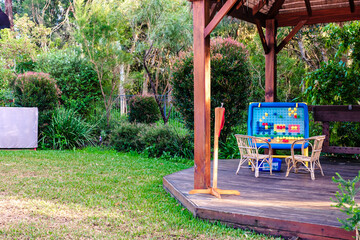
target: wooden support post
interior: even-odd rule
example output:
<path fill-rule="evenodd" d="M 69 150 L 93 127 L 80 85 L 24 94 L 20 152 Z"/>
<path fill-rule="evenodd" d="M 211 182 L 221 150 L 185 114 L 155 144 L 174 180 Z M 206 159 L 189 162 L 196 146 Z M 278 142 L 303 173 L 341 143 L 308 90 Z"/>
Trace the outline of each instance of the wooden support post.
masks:
<path fill-rule="evenodd" d="M 193 13 L 194 61 L 194 141 L 194 189 L 207 189 L 210 185 L 210 173 L 211 169 L 210 156 L 210 89 L 210 36 L 204 37 L 205 33 L 205 28 L 209 22 L 210 0 L 199 0 L 193 2 Z"/>
<path fill-rule="evenodd" d="M 330 135 L 329 122 L 327 122 L 327 121 L 322 123 L 322 134 L 327 136 L 326 137 L 323 145 L 324 151 L 326 151 L 328 149 L 330 144 L 329 143 Z"/>
<path fill-rule="evenodd" d="M 221 194 L 241 195 L 240 194 L 240 192 L 236 190 L 225 190 L 217 188 L 218 178 L 218 139 L 220 135 L 220 132 L 222 128 L 222 124 L 224 120 L 224 117 L 225 109 L 221 107 L 217 107 L 219 108 L 215 108 L 215 119 L 214 128 L 215 126 L 214 133 L 214 151 L 213 172 L 213 186 L 206 189 L 194 189 L 189 192 L 189 194 L 200 194 L 198 193 L 206 194 L 210 194 L 218 198 L 221 198 Z"/>
<path fill-rule="evenodd" d="M 265 102 L 275 102 L 276 100 L 276 92 L 277 88 L 276 87 L 277 83 L 276 82 L 277 72 L 276 41 L 276 35 L 277 29 L 275 19 L 269 19 L 267 20 L 266 21 L 266 41 L 268 48 L 268 52 L 265 56 Z"/>

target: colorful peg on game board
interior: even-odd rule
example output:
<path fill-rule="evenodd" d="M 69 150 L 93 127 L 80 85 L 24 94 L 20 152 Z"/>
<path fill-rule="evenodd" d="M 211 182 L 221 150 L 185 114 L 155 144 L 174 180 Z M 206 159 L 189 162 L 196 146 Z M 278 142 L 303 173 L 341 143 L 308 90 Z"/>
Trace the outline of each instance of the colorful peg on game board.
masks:
<path fill-rule="evenodd" d="M 297 108 L 294 108 L 295 113 L 297 110 Z"/>
<path fill-rule="evenodd" d="M 291 117 L 291 112 L 288 113 L 289 117 Z"/>
<path fill-rule="evenodd" d="M 291 110 L 291 108 L 288 108 L 289 113 Z"/>
<path fill-rule="evenodd" d="M 266 118 L 268 115 L 268 113 L 265 113 Z"/>

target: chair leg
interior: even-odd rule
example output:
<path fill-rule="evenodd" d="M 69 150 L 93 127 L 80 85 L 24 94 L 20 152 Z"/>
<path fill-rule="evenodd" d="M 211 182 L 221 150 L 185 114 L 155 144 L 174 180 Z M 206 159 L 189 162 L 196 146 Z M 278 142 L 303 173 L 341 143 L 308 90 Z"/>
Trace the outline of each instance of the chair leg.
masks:
<path fill-rule="evenodd" d="M 322 176 L 324 176 L 324 174 L 319 160 L 318 159 L 317 163 L 320 169 Z"/>
<path fill-rule="evenodd" d="M 292 159 L 288 158 L 286 158 L 285 161 L 287 165 L 287 169 L 285 177 L 288 177 L 289 173 L 292 168 L 293 167 L 289 165 L 292 163 Z"/>
<path fill-rule="evenodd" d="M 237 167 L 236 175 L 237 175 L 241 167 L 241 166 L 245 160 L 244 160 L 241 158 L 239 162 L 238 169 Z"/>
<path fill-rule="evenodd" d="M 310 161 L 309 163 L 310 167 L 310 171 L 311 179 L 314 180 L 315 180 L 315 172 L 314 174 L 315 168 L 315 162 L 311 163 Z"/>
<path fill-rule="evenodd" d="M 255 177 L 258 178 L 259 176 L 259 164 L 258 160 L 256 160 L 255 165 Z"/>

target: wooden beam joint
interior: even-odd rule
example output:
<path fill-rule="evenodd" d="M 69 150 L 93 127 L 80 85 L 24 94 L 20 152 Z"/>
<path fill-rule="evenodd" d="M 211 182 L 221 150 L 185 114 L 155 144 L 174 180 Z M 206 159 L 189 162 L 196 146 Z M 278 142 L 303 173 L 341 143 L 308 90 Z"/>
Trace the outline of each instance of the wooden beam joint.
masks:
<path fill-rule="evenodd" d="M 204 38 L 206 38 L 211 33 L 224 17 L 232 8 L 236 3 L 239 0 L 227 0 L 225 4 L 222 7 L 217 13 L 206 27 L 204 33 Z"/>

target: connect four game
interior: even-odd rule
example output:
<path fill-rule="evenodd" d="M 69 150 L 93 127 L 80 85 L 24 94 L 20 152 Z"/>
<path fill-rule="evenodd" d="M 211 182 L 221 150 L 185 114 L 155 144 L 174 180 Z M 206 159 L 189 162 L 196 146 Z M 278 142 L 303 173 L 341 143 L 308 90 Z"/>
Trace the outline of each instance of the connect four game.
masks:
<path fill-rule="evenodd" d="M 263 102 L 261 103 L 251 103 L 249 107 L 248 122 L 248 135 L 260 137 L 269 142 L 274 149 L 290 149 L 292 143 L 296 140 L 310 137 L 309 136 L 309 122 L 308 109 L 306 104 L 302 103 L 264 102 Z M 301 144 L 296 144 L 295 147 L 297 149 L 301 148 Z"/>

